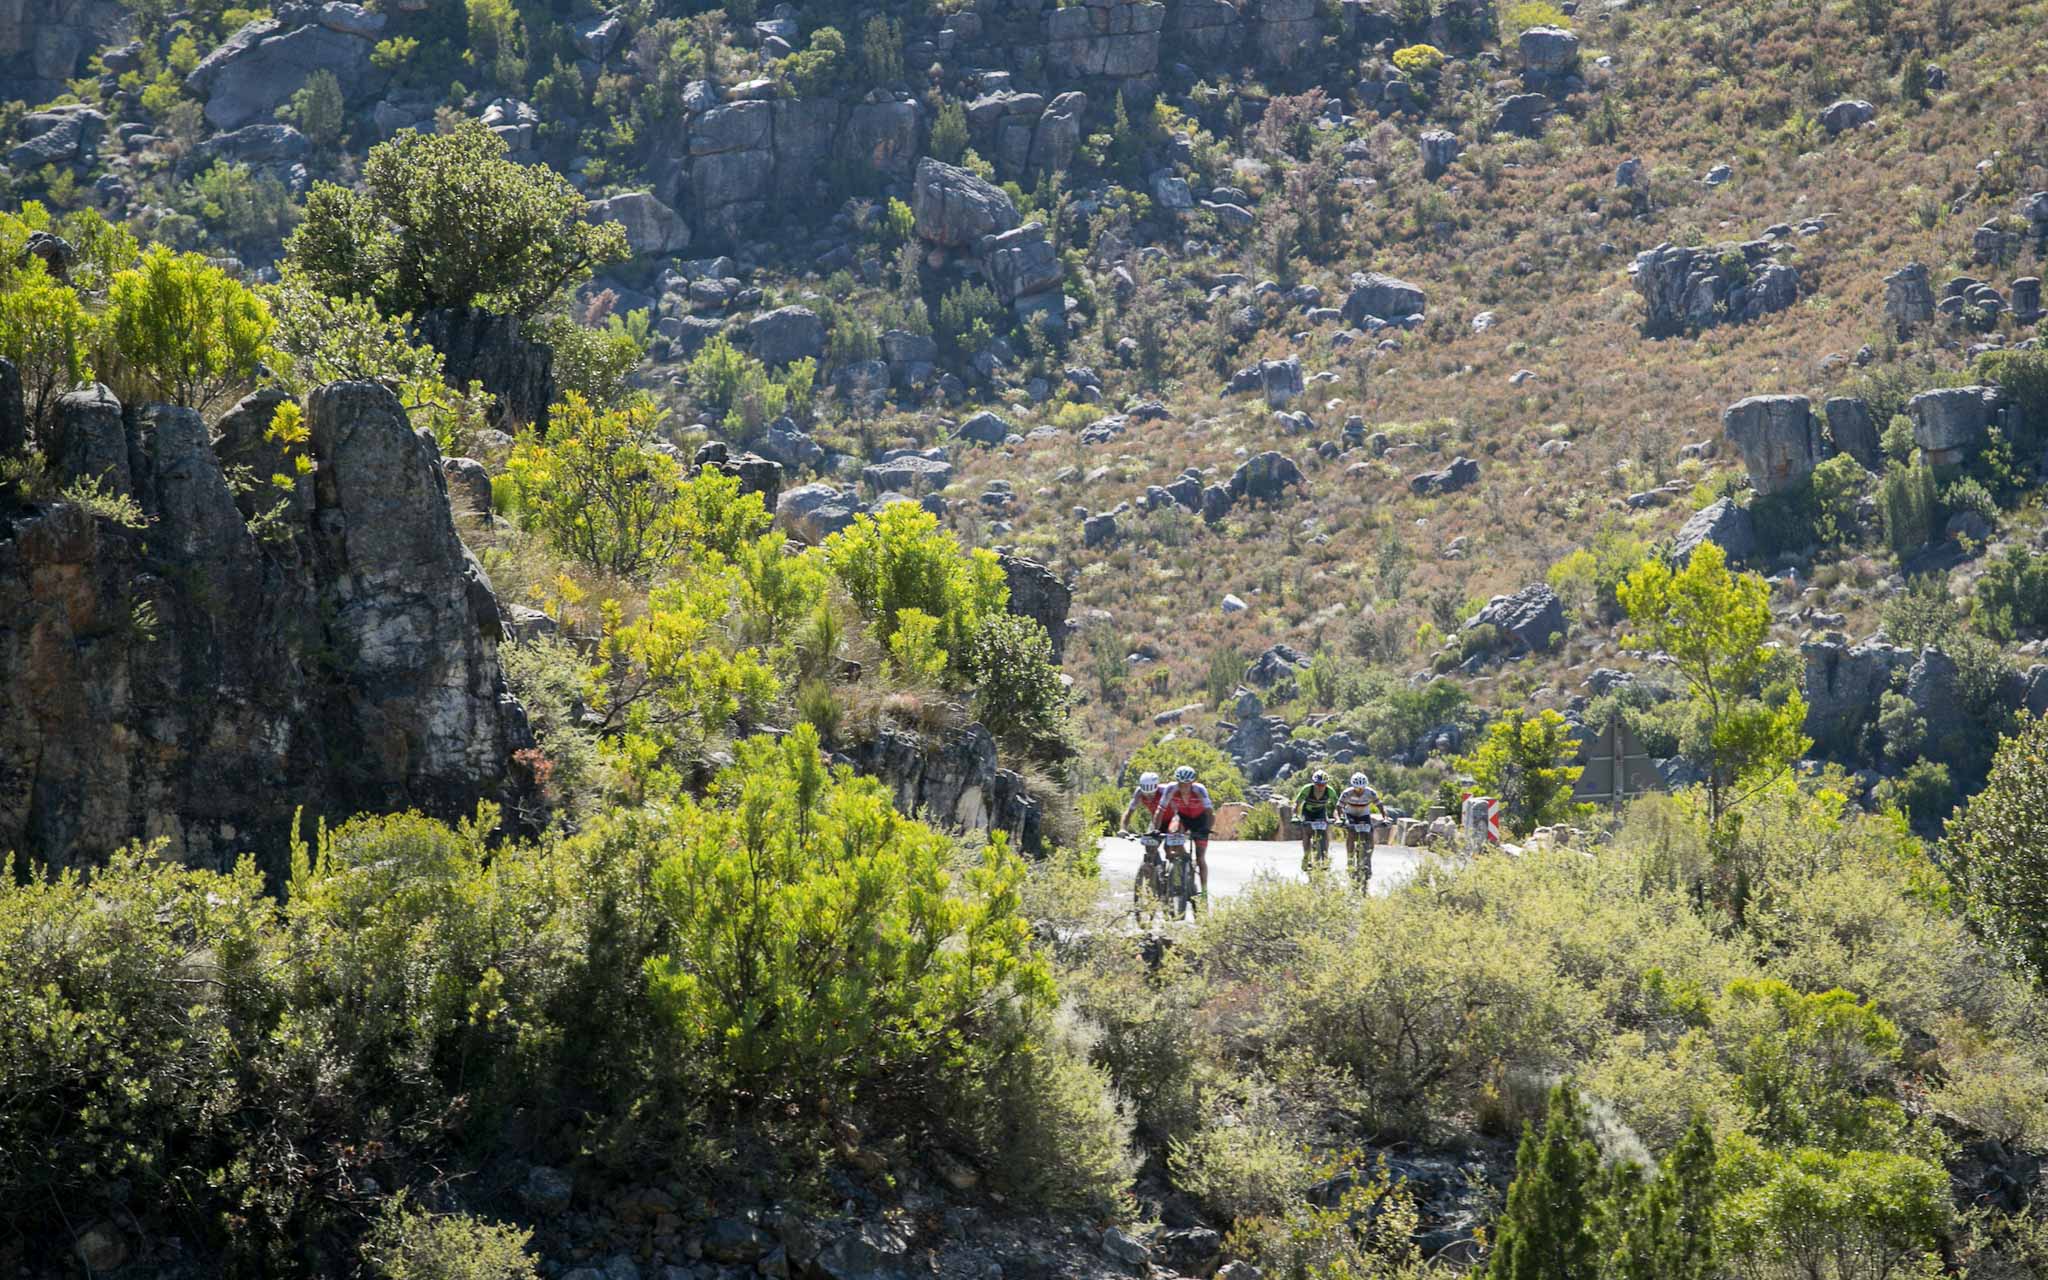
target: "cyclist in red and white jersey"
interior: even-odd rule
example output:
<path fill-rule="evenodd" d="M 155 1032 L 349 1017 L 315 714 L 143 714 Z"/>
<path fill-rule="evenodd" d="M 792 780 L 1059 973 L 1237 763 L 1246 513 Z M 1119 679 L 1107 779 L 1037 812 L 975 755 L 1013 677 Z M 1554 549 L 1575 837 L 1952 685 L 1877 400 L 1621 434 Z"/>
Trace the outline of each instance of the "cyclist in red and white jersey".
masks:
<path fill-rule="evenodd" d="M 1177 820 L 1180 829 L 1193 839 L 1201 896 L 1206 901 L 1208 889 L 1206 852 L 1215 812 L 1215 806 L 1206 788 L 1196 780 L 1196 770 L 1184 764 L 1175 770 L 1173 784 L 1163 791 L 1164 798 L 1155 813 L 1156 830 L 1165 831 Z"/>

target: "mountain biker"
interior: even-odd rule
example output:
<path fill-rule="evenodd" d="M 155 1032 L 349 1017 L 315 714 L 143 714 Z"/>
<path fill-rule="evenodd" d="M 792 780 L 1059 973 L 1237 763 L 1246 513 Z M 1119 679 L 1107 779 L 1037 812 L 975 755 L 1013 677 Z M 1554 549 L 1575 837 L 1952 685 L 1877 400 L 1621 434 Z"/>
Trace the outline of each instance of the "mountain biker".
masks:
<path fill-rule="evenodd" d="M 1345 788 L 1339 793 L 1337 803 L 1340 816 L 1344 821 L 1347 864 L 1354 869 L 1354 875 L 1362 881 L 1370 879 L 1374 836 L 1368 833 L 1361 843 L 1358 833 L 1353 830 L 1352 823 L 1369 823 L 1383 807 L 1378 794 L 1370 785 L 1366 773 L 1359 771 L 1351 775 Z"/>
<path fill-rule="evenodd" d="M 1319 769 L 1314 772 L 1309 783 L 1298 790 L 1293 798 L 1292 817 L 1301 832 L 1304 871 L 1310 868 L 1311 849 L 1316 833 L 1309 824 L 1314 821 L 1329 821 L 1337 801 L 1337 790 L 1330 785 L 1327 773 Z M 1327 859 L 1327 833 L 1322 856 Z"/>
<path fill-rule="evenodd" d="M 1130 830 L 1129 825 L 1134 811 L 1142 808 L 1149 818 L 1156 818 L 1160 807 L 1164 801 L 1164 792 L 1161 787 L 1159 775 L 1155 772 L 1148 771 L 1141 774 L 1134 792 L 1119 818 L 1118 827 L 1122 830 Z"/>
<path fill-rule="evenodd" d="M 1208 875 L 1206 865 L 1206 852 L 1213 823 L 1215 807 L 1206 788 L 1196 780 L 1196 772 L 1191 766 L 1183 765 L 1175 768 L 1173 784 L 1163 790 L 1163 798 L 1155 814 L 1155 829 L 1164 833 L 1177 818 L 1183 832 L 1187 833 L 1194 842 L 1196 866 L 1201 897 L 1206 900 L 1208 892 Z"/>

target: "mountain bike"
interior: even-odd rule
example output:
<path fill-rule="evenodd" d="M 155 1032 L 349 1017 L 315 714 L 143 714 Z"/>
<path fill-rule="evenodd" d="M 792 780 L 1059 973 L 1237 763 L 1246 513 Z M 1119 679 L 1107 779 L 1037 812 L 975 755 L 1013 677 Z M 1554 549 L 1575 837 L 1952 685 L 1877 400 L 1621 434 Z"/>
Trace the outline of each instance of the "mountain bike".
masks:
<path fill-rule="evenodd" d="M 1306 820 L 1309 835 L 1302 862 L 1302 871 L 1307 876 L 1328 870 L 1329 861 L 1329 819 L 1325 817 Z"/>
<path fill-rule="evenodd" d="M 1340 823 L 1346 837 L 1347 871 L 1354 886 L 1361 895 L 1368 892 L 1372 868 L 1372 857 L 1380 820 L 1370 814 L 1362 817 L 1347 817 Z"/>
<path fill-rule="evenodd" d="M 1143 858 L 1134 880 L 1133 893 L 1133 911 L 1140 925 L 1144 925 L 1169 901 L 1168 866 L 1161 854 L 1162 833 L 1148 832 L 1119 832 L 1117 837 L 1136 840 L 1143 848 Z"/>
<path fill-rule="evenodd" d="M 1164 833 L 1163 846 L 1166 862 L 1167 901 L 1171 904 L 1173 920 L 1177 922 L 1185 918 L 1196 899 L 1195 872 L 1191 844 L 1186 833 L 1177 829 Z"/>

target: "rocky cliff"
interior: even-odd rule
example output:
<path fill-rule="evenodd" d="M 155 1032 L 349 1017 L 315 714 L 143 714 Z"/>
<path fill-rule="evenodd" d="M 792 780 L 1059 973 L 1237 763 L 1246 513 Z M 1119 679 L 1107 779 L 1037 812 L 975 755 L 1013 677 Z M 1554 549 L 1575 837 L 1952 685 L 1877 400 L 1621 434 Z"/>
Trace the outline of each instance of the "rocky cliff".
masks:
<path fill-rule="evenodd" d="M 434 445 L 413 431 L 395 395 L 378 385 L 341 383 L 313 394 L 306 412 L 313 471 L 285 496 L 248 478 L 292 469 L 263 434 L 279 396 L 262 392 L 226 415 L 215 438 L 196 412 L 164 405 L 123 406 L 102 386 L 68 394 L 45 446 L 60 488 L 87 477 L 140 508 L 141 528 L 65 500 L 0 509 L 0 846 L 55 868 L 88 862 L 132 837 L 163 837 L 182 862 L 221 867 L 245 851 L 280 858 L 295 809 L 311 817 L 414 808 L 454 819 L 490 799 L 526 813 L 529 782 L 513 755 L 530 741 L 523 713 L 498 668 L 499 614 L 488 582 L 455 533 Z M 20 421 L 19 406 L 0 406 L 0 419 Z"/>

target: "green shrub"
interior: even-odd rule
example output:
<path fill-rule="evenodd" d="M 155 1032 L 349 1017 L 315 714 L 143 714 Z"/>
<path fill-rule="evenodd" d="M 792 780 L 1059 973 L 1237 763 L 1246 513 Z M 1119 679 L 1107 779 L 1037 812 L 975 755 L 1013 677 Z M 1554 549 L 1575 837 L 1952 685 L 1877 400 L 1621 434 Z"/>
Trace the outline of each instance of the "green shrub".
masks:
<path fill-rule="evenodd" d="M 1540 826 L 1563 822 L 1576 815 L 1579 807 L 1572 805 L 1572 790 L 1584 768 L 1573 763 L 1579 752 L 1578 736 L 1558 712 L 1545 708 L 1533 716 L 1516 707 L 1495 721 L 1472 753 L 1455 761 L 1454 769 L 1472 775 L 1476 790 L 1501 800 L 1505 824 L 1511 833 L 1522 837 Z"/>
<path fill-rule="evenodd" d="M 936 516 L 912 503 L 895 503 L 875 515 L 859 516 L 853 525 L 831 536 L 823 546 L 824 560 L 886 647 L 910 610 L 935 620 L 934 642 L 953 658 L 964 678 L 975 636 L 986 620 L 1003 610 L 1009 598 L 1007 579 L 994 553 L 978 547 L 964 555 L 955 537 L 939 528 Z"/>
<path fill-rule="evenodd" d="M 1030 1205 L 1099 1215 L 1117 1215 L 1126 1211 L 1127 1191 L 1138 1166 L 1131 1150 L 1131 1123 L 1107 1073 L 1090 1061 L 1086 1038 L 1069 1018 L 1040 1016 L 1030 1028 L 1029 1045 L 1004 1057 L 986 1074 L 961 1074 L 945 1089 L 944 1113 L 990 1175 L 992 1189 Z"/>
<path fill-rule="evenodd" d="M 1903 557 L 1920 549 L 1933 537 L 1939 504 L 1933 472 L 1923 461 L 1907 466 L 1895 462 L 1888 466 L 1880 486 L 1879 503 L 1888 544 L 1895 554 Z"/>
<path fill-rule="evenodd" d="M 2036 630 L 2048 628 L 2048 558 L 2015 544 L 1990 561 L 1976 587 L 1973 617 L 1979 630 L 1998 640 L 2010 640 L 2022 629 Z"/>
<path fill-rule="evenodd" d="M 629 256 L 623 228 L 615 223 L 592 224 L 584 219 L 586 200 L 567 180 L 544 165 L 523 166 L 506 159 L 506 144 L 477 120 L 465 120 L 447 134 L 420 134 L 407 130 L 371 149 L 363 165 L 363 190 L 318 183 L 307 198 L 304 221 L 286 244 L 289 259 L 315 287 L 332 294 L 373 299 L 385 315 L 415 315 L 438 308 L 476 307 L 522 318 L 531 317 L 594 269 Z M 473 12 L 487 0 L 471 0 Z M 508 8 L 506 0 L 487 1 Z"/>
<path fill-rule="evenodd" d="M 1300 1198 L 1314 1180 L 1315 1171 L 1308 1153 L 1296 1136 L 1269 1123 L 1252 1122 L 1201 1126 L 1191 1136 L 1170 1139 L 1168 1166 L 1176 1187 L 1195 1197 L 1209 1213 L 1225 1223 L 1279 1214 Z"/>
<path fill-rule="evenodd" d="M 1495 1247 L 1487 1273 L 1488 1280 L 1598 1280 L 1601 1274 L 1599 1241 L 1595 1235 L 1600 1155 L 1586 1135 L 1586 1111 L 1570 1085 L 1554 1086 L 1540 1135 L 1532 1126 L 1524 1129 L 1517 1154 L 1515 1179 L 1509 1189 L 1505 1210 L 1496 1228 Z"/>
<path fill-rule="evenodd" d="M 275 323 L 264 300 L 196 254 L 176 254 L 161 245 L 146 252 L 139 265 L 116 274 L 110 284 L 108 336 L 124 367 L 154 398 L 205 411 L 251 385 L 272 354 L 268 343 Z"/>
<path fill-rule="evenodd" d="M 292 121 L 316 147 L 328 147 L 340 141 L 345 127 L 345 103 L 338 79 L 331 71 L 320 69 L 308 75 L 301 87 L 292 94 L 287 105 L 279 108 L 278 118 Z"/>
<path fill-rule="evenodd" d="M 830 92 L 846 71 L 846 43 L 843 34 L 834 27 L 824 26 L 814 31 L 805 50 L 791 54 L 779 62 L 779 70 L 794 92 L 801 97 L 817 97 Z"/>
<path fill-rule="evenodd" d="M 21 379 L 25 407 L 30 425 L 40 431 L 49 425 L 57 398 L 92 375 L 89 351 L 94 324 L 74 290 L 48 277 L 39 259 L 31 259 L 29 264 L 0 279 L 0 355 L 13 363 Z"/>
<path fill-rule="evenodd" d="M 1008 329 L 1007 315 L 993 292 L 984 285 L 969 282 L 960 284 L 941 298 L 935 330 L 940 340 L 958 353 L 972 353 Z"/>
<path fill-rule="evenodd" d="M 1570 30 L 1572 26 L 1571 19 L 1559 8 L 1542 0 L 1519 0 L 1506 6 L 1500 11 L 1499 20 L 1500 39 L 1504 45 L 1516 42 L 1524 31 L 1532 27 L 1547 26 Z"/>
<path fill-rule="evenodd" d="M 191 189 L 198 216 L 230 243 L 264 242 L 273 244 L 290 229 L 295 211 L 285 187 L 272 175 L 255 173 L 246 165 L 217 160 L 193 180 Z"/>
<path fill-rule="evenodd" d="M 1393 60 L 1397 69 L 1407 76 L 1420 76 L 1438 70 L 1445 62 L 1445 55 L 1434 46 L 1426 44 L 1414 44 L 1397 49 L 1393 55 Z"/>
<path fill-rule="evenodd" d="M 638 326 L 614 316 L 609 319 L 619 322 L 602 328 L 581 325 L 566 315 L 551 316 L 540 326 L 541 336 L 553 353 L 554 382 L 560 394 L 577 394 L 601 411 L 620 408 L 630 396 L 627 379 L 647 351 L 644 333 L 646 311 L 634 313 L 641 320 Z"/>
<path fill-rule="evenodd" d="M 1986 786 L 1967 803 L 1950 827 L 1943 845 L 1946 863 L 1968 919 L 1987 944 L 2020 970 L 2040 980 L 2048 976 L 2048 865 L 2039 856 L 2041 814 L 2048 813 L 2048 717 L 2035 717 L 1999 744 Z"/>
<path fill-rule="evenodd" d="M 737 762 L 705 803 L 682 800 L 661 835 L 657 890 L 674 949 L 649 961 L 646 974 L 681 1055 L 698 1057 L 712 1078 L 738 1091 L 732 1101 L 848 1099 L 857 1093 L 875 1104 L 921 1098 L 934 1081 L 989 1072 L 1025 1047 L 1020 1032 L 998 1012 L 1013 1000 L 1023 1009 L 1046 1005 L 1052 994 L 1050 974 L 1032 951 L 1016 897 L 1024 868 L 997 840 L 957 883 L 948 872 L 952 843 L 940 834 L 897 815 L 882 783 L 841 770 L 827 773 L 814 728 L 799 724 L 781 742 L 759 739 L 740 744 Z"/>
<path fill-rule="evenodd" d="M 1238 825 L 1237 839 L 1256 841 L 1274 840 L 1279 837 L 1281 826 L 1280 816 L 1276 807 L 1269 803 L 1262 802 L 1251 806 Z"/>
<path fill-rule="evenodd" d="M 928 147 L 935 158 L 949 164 L 958 164 L 969 145 L 968 127 L 963 107 L 958 101 L 949 99 L 940 106 L 934 118 Z"/>
<path fill-rule="evenodd" d="M 1840 454 L 1820 462 L 1809 480 L 1813 494 L 1813 522 L 1815 536 L 1823 546 L 1838 546 L 1853 541 L 1857 531 L 1857 512 L 1860 501 L 1868 495 L 1870 488 L 1870 475 L 1852 455 Z"/>
<path fill-rule="evenodd" d="M 511 1226 L 491 1224 L 463 1214 L 437 1215 L 410 1207 L 402 1197 L 394 1197 L 385 1204 L 362 1245 L 363 1258 L 383 1280 L 540 1280 L 537 1259 L 527 1251 L 532 1232 Z"/>
<path fill-rule="evenodd" d="M 1004 611 L 987 616 L 972 636 L 966 662 L 969 683 L 975 690 L 977 716 L 994 734 L 1038 752 L 1057 752 L 1066 726 L 1067 693 L 1052 662 L 1052 644 L 1040 622 Z"/>
<path fill-rule="evenodd" d="M 1724 1153 L 1720 1178 L 1726 1190 L 1717 1223 L 1731 1260 L 1751 1275 L 1763 1268 L 1783 1268 L 1798 1274 L 1856 1280 L 1939 1273 L 1938 1249 L 1949 1224 L 1948 1181 L 1940 1167 L 1920 1159 L 1878 1151 L 1832 1152 L 1808 1149 L 1782 1153 L 1742 1147 Z"/>

